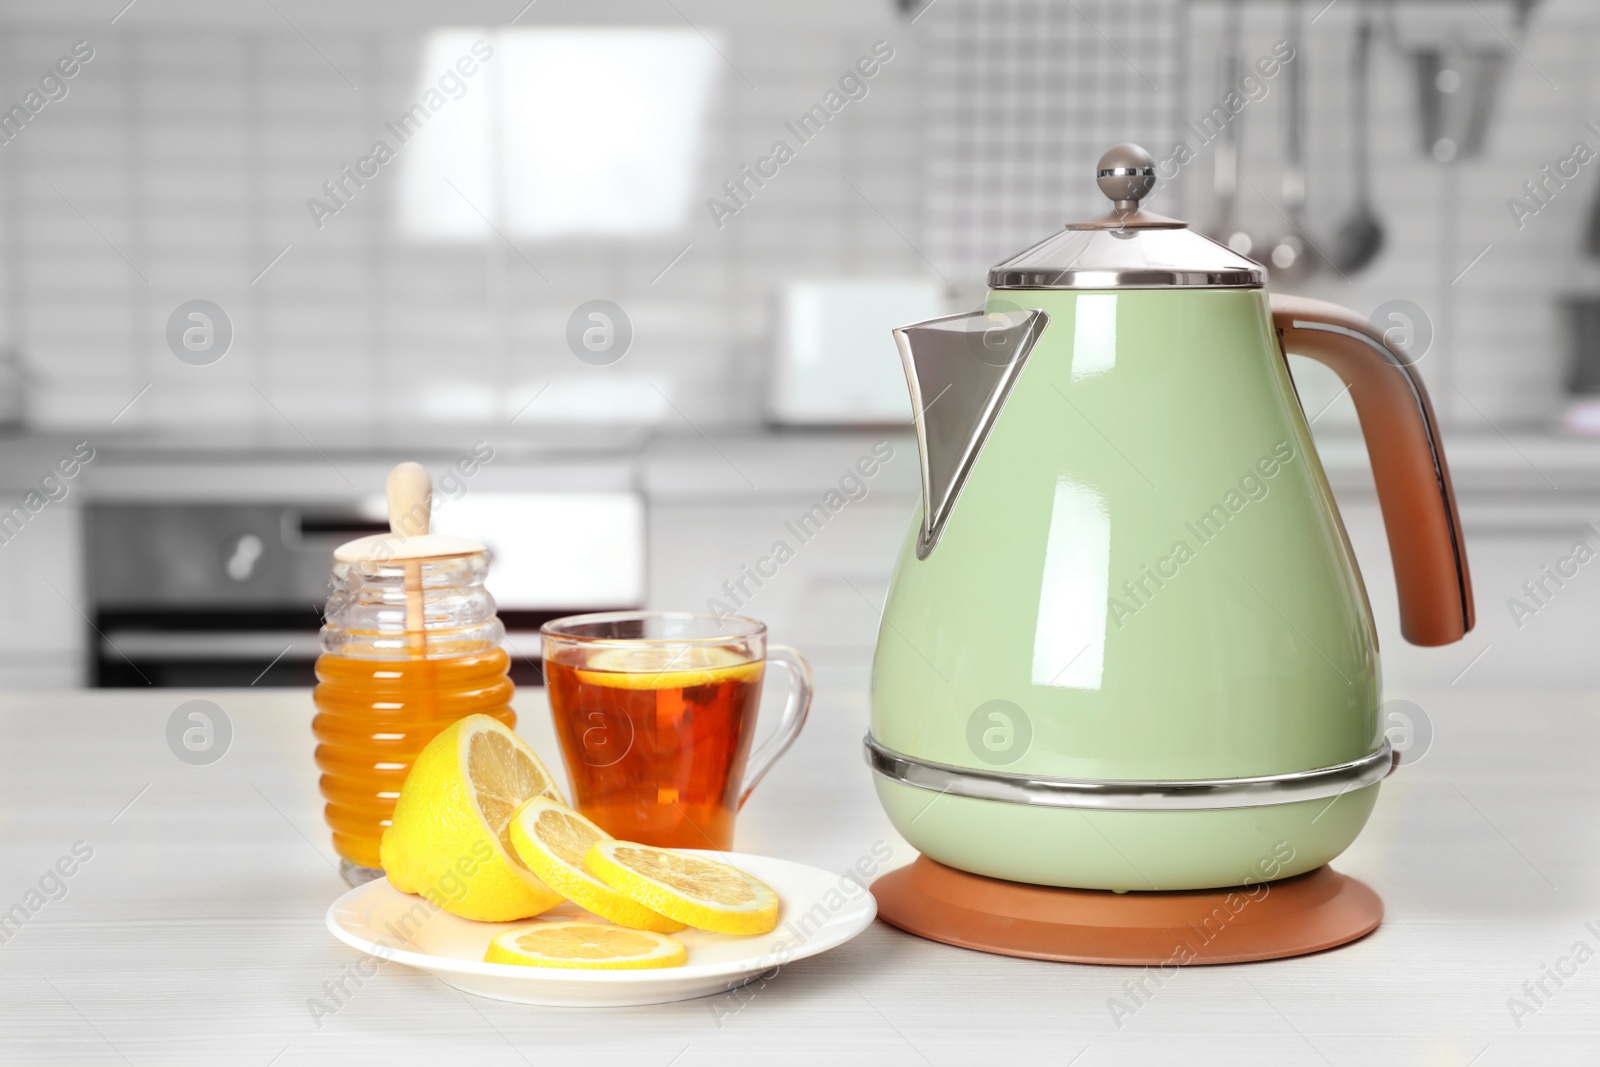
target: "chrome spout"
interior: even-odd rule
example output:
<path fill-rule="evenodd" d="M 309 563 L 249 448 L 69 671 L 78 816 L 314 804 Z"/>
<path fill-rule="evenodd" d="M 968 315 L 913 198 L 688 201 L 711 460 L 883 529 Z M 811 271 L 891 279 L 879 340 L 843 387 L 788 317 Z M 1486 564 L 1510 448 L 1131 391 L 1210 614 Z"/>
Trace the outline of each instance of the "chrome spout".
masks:
<path fill-rule="evenodd" d="M 911 393 L 919 452 L 924 514 L 917 546 L 917 559 L 926 559 L 934 549 L 966 479 L 1031 350 L 1049 320 L 1041 309 L 965 313 L 942 317 L 893 330 Z"/>

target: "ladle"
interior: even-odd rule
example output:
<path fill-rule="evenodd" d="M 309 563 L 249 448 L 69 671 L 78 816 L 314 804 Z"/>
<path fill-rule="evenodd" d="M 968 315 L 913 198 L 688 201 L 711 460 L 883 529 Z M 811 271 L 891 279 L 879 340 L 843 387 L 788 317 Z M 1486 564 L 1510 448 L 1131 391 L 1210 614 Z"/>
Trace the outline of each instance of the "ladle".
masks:
<path fill-rule="evenodd" d="M 1369 7 L 1363 4 L 1356 33 L 1352 73 L 1353 119 L 1354 202 L 1349 215 L 1338 229 L 1329 258 L 1336 269 L 1347 274 L 1362 270 L 1372 263 L 1384 246 L 1385 230 L 1374 206 L 1371 193 L 1370 123 L 1369 89 L 1370 85 L 1370 59 L 1373 31 Z"/>

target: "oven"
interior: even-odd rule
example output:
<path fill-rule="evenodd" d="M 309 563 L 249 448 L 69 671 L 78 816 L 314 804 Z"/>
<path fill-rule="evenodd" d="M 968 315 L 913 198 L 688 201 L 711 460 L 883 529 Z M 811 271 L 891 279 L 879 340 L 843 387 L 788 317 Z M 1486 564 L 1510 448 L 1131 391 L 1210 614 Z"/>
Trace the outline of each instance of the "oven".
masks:
<path fill-rule="evenodd" d="M 86 507 L 90 681 L 96 687 L 310 686 L 335 547 L 349 539 L 387 530 L 382 497 L 316 503 L 106 502 Z M 538 628 L 562 614 L 641 607 L 645 596 L 645 510 L 638 492 L 620 491 L 475 492 L 437 508 L 433 530 L 479 540 L 491 551 L 490 589 L 506 627 L 512 677 L 519 684 L 542 684 Z"/>

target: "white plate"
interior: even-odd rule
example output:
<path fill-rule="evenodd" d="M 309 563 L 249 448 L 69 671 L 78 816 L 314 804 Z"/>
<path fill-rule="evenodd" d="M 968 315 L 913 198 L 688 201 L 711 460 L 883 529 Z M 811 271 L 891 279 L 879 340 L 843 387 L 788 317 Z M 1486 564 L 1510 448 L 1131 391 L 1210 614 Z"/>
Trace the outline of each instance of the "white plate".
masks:
<path fill-rule="evenodd" d="M 482 962 L 490 940 L 501 931 L 539 921 L 535 919 L 509 923 L 475 923 L 435 908 L 423 898 L 398 891 L 382 878 L 351 890 L 332 903 L 325 920 L 330 931 L 343 942 L 374 957 L 427 971 L 459 990 L 495 999 L 552 1006 L 627 1006 L 679 1001 L 731 990 L 792 961 L 812 956 L 845 943 L 870 925 L 877 913 L 875 898 L 855 881 L 814 867 L 775 858 L 741 854 L 706 853 L 736 865 L 772 887 L 782 900 L 778 927 L 769 934 L 739 937 L 688 929 L 673 935 L 685 944 L 689 960 L 683 967 L 639 970 L 595 971 L 551 969 Z M 557 919 L 595 919 L 591 914 L 568 902 L 538 918 Z"/>

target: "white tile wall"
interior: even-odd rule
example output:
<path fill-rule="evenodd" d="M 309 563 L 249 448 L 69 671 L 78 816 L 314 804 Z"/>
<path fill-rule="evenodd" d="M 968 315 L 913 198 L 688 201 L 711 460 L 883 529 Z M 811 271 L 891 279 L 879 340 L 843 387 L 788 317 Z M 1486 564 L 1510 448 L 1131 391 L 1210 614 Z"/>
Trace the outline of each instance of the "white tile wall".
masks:
<path fill-rule="evenodd" d="M 930 48 L 927 117 L 927 232 L 931 258 L 958 289 L 981 291 L 988 266 L 1033 244 L 1070 220 L 1103 214 L 1108 206 L 1093 182 L 1095 161 L 1112 144 L 1131 140 L 1153 148 L 1171 139 L 1187 56 L 1181 32 L 1186 11 L 1182 0 L 1121 0 L 1115 3 L 1052 4 L 1029 0 L 944 0 L 949 7 L 927 15 Z"/>
<path fill-rule="evenodd" d="M 141 27 L 131 18 L 94 36 L 96 58 L 15 142 L 0 147 L 0 342 L 18 345 L 40 374 L 35 413 L 47 424 L 104 422 L 148 384 L 156 383 L 118 425 L 315 422 L 512 414 L 546 381 L 655 383 L 673 399 L 662 417 L 708 425 L 757 421 L 773 293 L 789 277 L 930 271 L 925 254 L 964 291 L 979 284 L 982 266 L 1094 202 L 1084 183 L 1100 142 L 1117 134 L 1158 139 L 1214 93 L 1218 0 L 1081 0 L 1070 13 L 1035 0 L 943 0 L 911 25 L 889 5 L 766 26 L 748 9 L 702 4 L 692 14 L 723 46 L 709 145 L 696 186 L 702 200 L 759 155 L 879 37 L 896 49 L 864 100 L 854 102 L 720 230 L 698 203 L 683 233 L 646 240 L 518 242 L 519 247 L 405 244 L 394 224 L 395 175 L 387 171 L 318 232 L 303 204 L 340 165 L 357 158 L 414 93 L 424 29 L 313 28 L 316 44 L 360 89 L 353 89 L 296 32 L 267 20 L 208 29 L 198 23 Z M 1466 428 L 1544 419 L 1556 405 L 1563 343 L 1549 293 L 1600 288 L 1600 266 L 1582 258 L 1578 239 L 1600 179 L 1586 173 L 1518 234 L 1504 201 L 1600 117 L 1599 10 L 1583 0 L 1545 0 L 1512 59 L 1485 157 L 1444 167 L 1420 154 L 1408 68 L 1392 47 L 1375 62 L 1375 150 L 1390 245 L 1374 268 L 1352 279 L 1322 278 L 1310 290 L 1365 311 L 1395 296 L 1413 300 L 1432 316 L 1438 339 L 1423 365 L 1445 417 Z M 1331 233 L 1348 203 L 1347 51 L 1358 0 L 1341 0 L 1316 21 L 1302 58 L 1310 79 L 1311 234 Z M 954 48 L 1019 21 L 1049 29 L 1033 52 L 1010 40 L 974 83 L 973 116 L 1049 133 L 1048 152 L 1010 193 L 938 138 L 968 103 L 943 80 Z M 562 330 L 571 308 L 596 296 L 622 303 L 636 323 L 635 347 L 617 368 L 588 368 L 566 352 Z M 162 341 L 167 313 L 195 296 L 218 301 L 235 321 L 234 349 L 212 368 L 178 364 Z M 20 19 L 8 29 L 0 9 L 0 100 L 14 99 L 81 34 Z M 1402 40 L 1453 34 L 1500 42 L 1508 5 L 1400 2 Z M 1271 197 L 1278 187 L 1279 93 L 1247 113 L 1246 175 Z M 1209 158 L 1164 189 L 1156 209 L 1203 219 L 1208 212 Z M 1281 35 L 1283 0 L 1246 0 L 1252 57 Z M 1262 231 L 1278 225 L 1274 208 L 1246 191 L 1245 210 Z M 1337 386 L 1307 374 L 1307 406 L 1333 398 Z M 1080 56 L 1052 77 L 1046 51 L 1058 43 Z M 1159 92 L 1120 68 L 1119 50 L 1158 81 Z M 1007 245 L 996 253 L 981 238 L 992 223 Z M 252 279 L 286 244 L 294 246 L 259 282 Z M 1450 282 L 1486 244 L 1491 251 L 1453 286 Z M 1325 418 L 1352 419 L 1342 401 Z"/>

